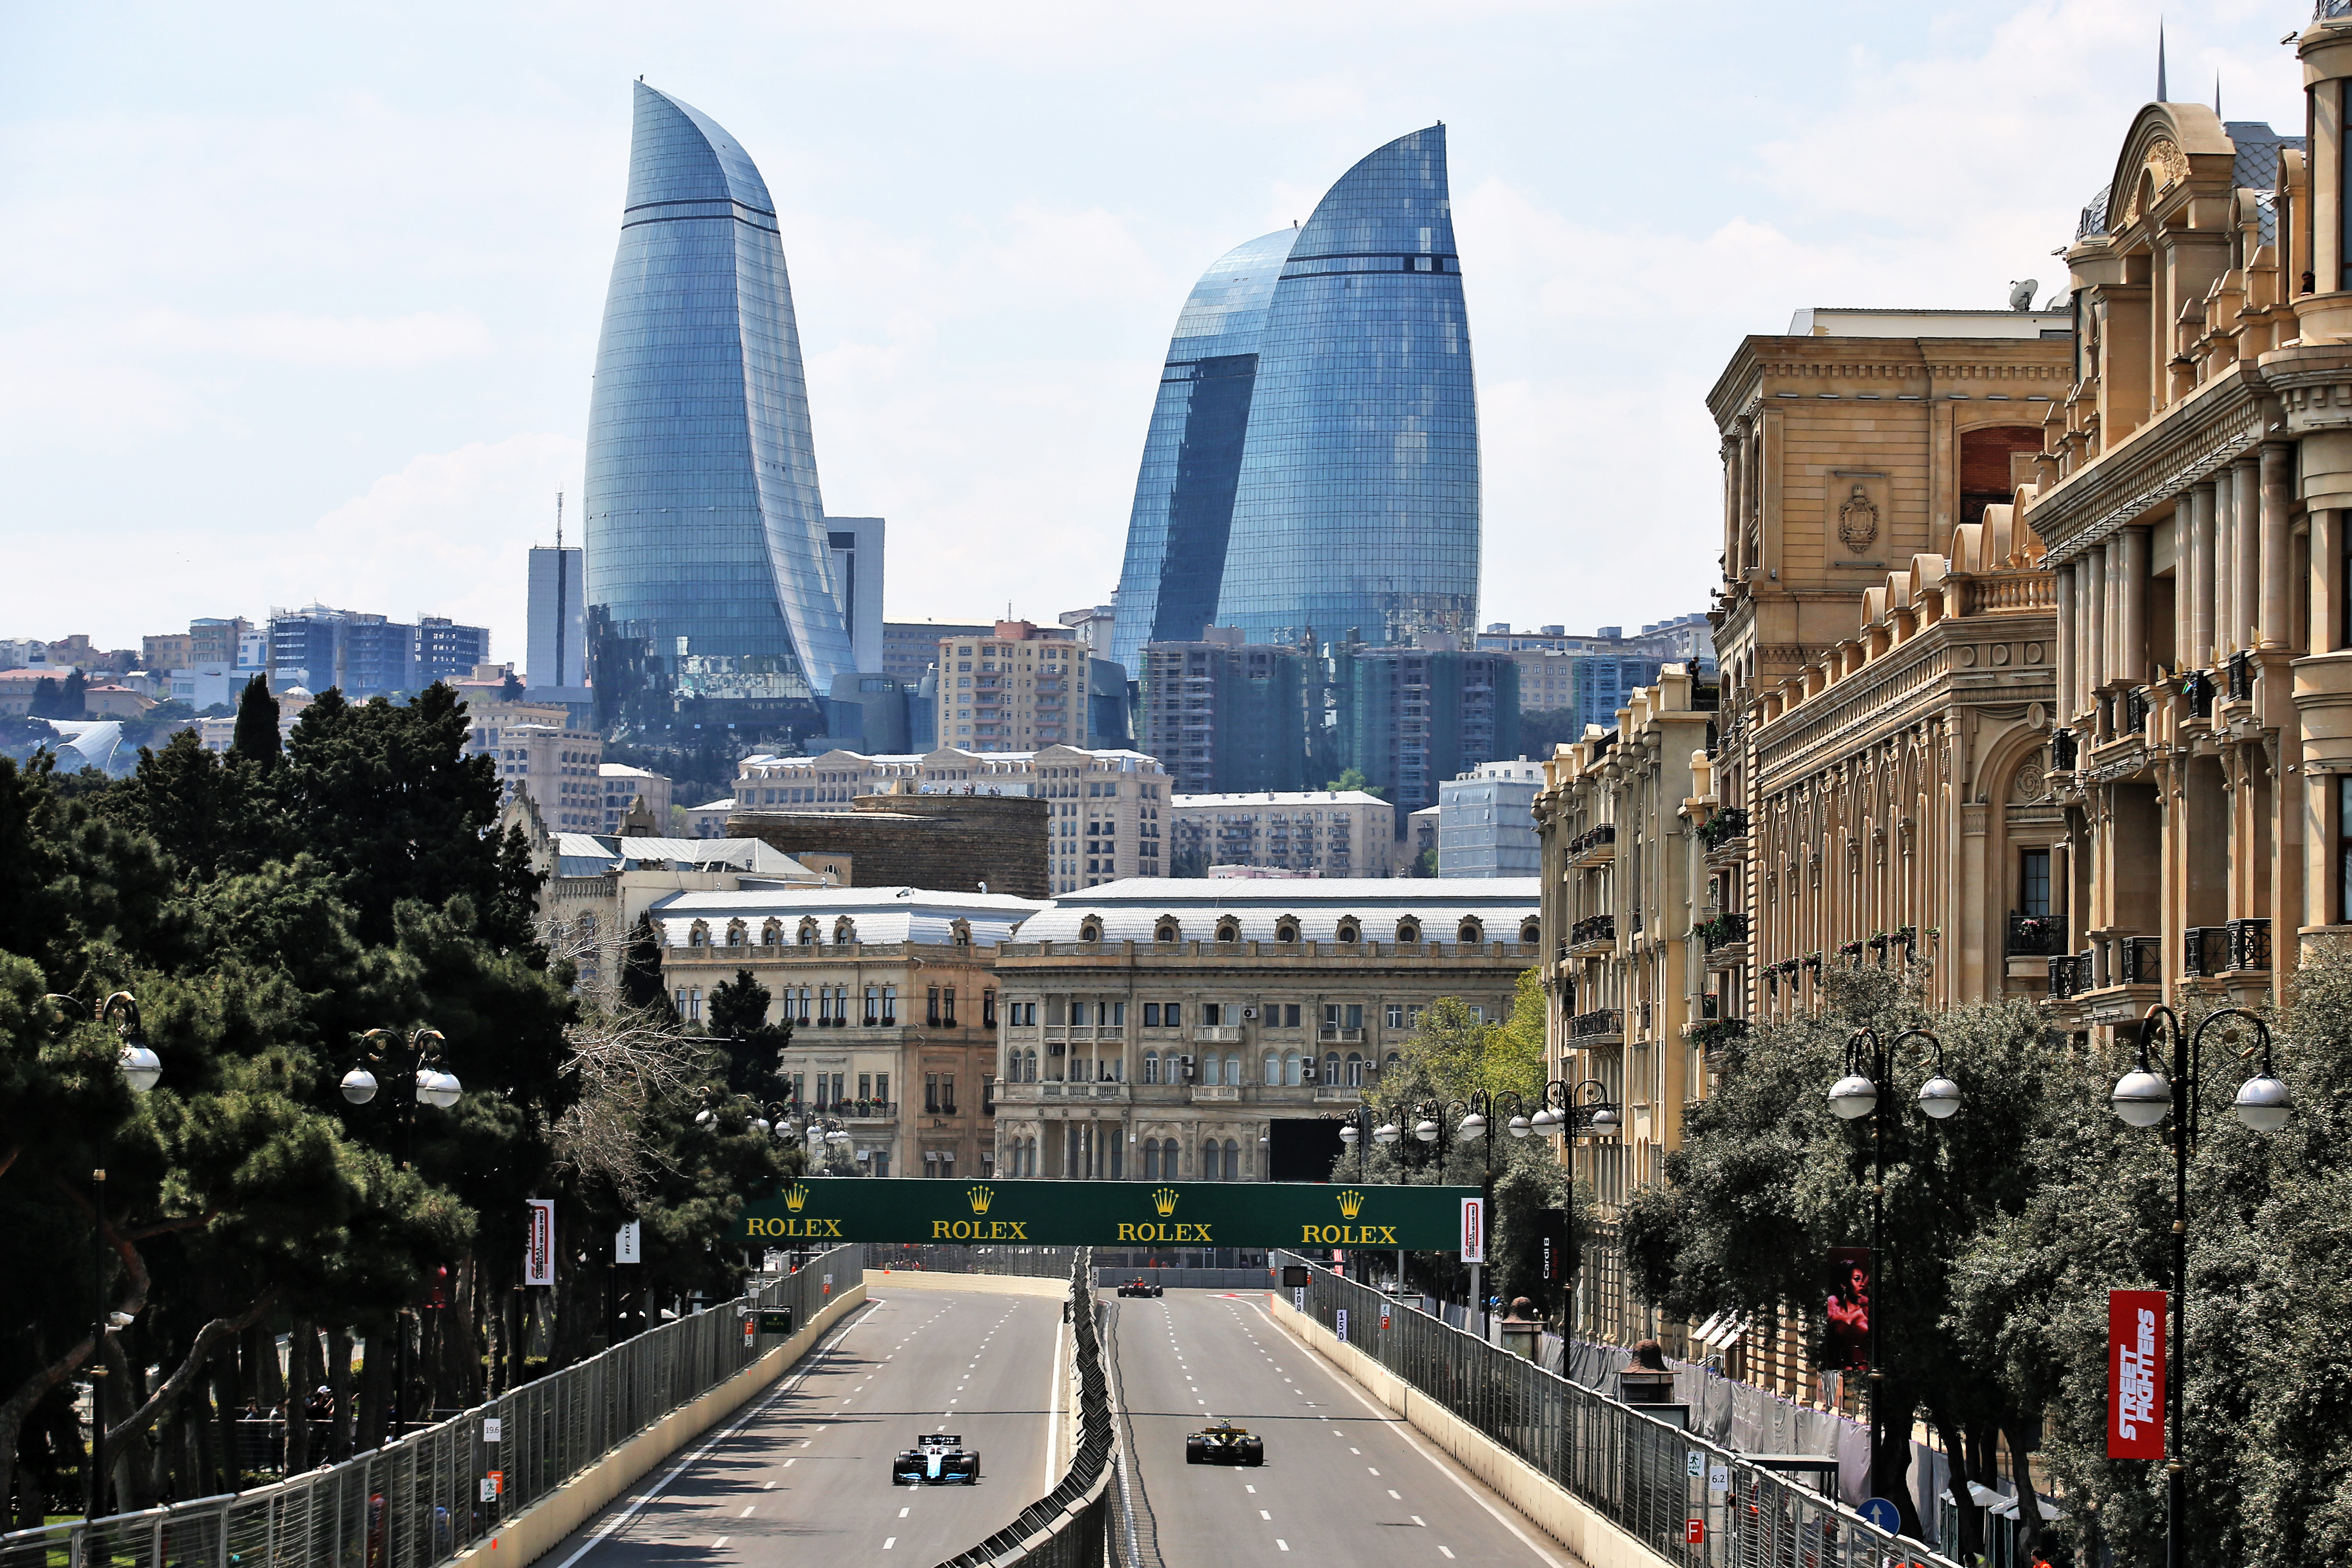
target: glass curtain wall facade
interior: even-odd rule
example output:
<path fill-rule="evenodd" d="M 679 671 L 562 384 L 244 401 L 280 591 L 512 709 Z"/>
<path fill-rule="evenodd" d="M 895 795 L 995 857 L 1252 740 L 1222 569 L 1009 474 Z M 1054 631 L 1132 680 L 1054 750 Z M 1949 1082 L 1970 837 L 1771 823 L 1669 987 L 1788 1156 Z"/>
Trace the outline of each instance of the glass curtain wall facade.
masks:
<path fill-rule="evenodd" d="M 1244 245 L 1209 269 L 1179 319 L 1140 469 L 1119 598 L 1117 656 L 1139 674 L 1138 650 L 1150 640 L 1195 640 L 1205 624 L 1239 627 L 1250 645 L 1338 642 L 1352 630 L 1371 646 L 1399 646 L 1423 633 L 1475 634 L 1480 534 L 1479 463 L 1473 370 L 1441 124 L 1403 137 L 1366 157 L 1333 185 L 1301 228 Z M 1234 426 L 1244 426 L 1237 463 L 1230 455 Z"/>
<path fill-rule="evenodd" d="M 855 663 L 835 585 L 816 471 L 796 325 L 773 203 L 753 163 L 733 138 L 691 105 L 637 82 L 628 192 L 599 344 L 588 434 L 586 571 L 590 649 L 600 724 L 654 729 L 686 722 L 724 722 L 760 728 L 815 722 L 817 697 Z"/>

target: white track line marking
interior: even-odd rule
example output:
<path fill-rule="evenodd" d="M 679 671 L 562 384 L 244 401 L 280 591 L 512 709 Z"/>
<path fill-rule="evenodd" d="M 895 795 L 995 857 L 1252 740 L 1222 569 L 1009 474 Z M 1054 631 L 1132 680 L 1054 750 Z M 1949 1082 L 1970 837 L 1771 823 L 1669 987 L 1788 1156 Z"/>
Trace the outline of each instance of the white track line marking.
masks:
<path fill-rule="evenodd" d="M 1384 1427 L 1391 1428 L 1412 1448 L 1506 1528 L 1532 1552 L 1553 1568 L 1570 1568 L 1575 1559 L 1563 1559 L 1551 1548 L 1538 1542 L 1441 1458 L 1408 1423 L 1383 1406 L 1376 1405 L 1360 1386 L 1305 1341 L 1284 1331 L 1317 1368 L 1352 1397 Z M 1279 1328 L 1262 1304 L 1255 1308 L 1273 1328 Z"/>
<path fill-rule="evenodd" d="M 792 1377 L 781 1380 L 777 1389 L 742 1417 L 681 1462 L 651 1489 L 638 1496 L 627 1508 L 600 1529 L 555 1568 L 572 1568 L 592 1550 L 627 1521 L 648 1502 L 661 1496 L 683 1473 L 762 1414 L 776 1402 L 812 1375 L 866 1314 L 853 1313 L 827 1342 L 814 1348 L 807 1357 L 808 1364 Z M 803 1447 L 814 1446 L 814 1437 L 804 1440 Z"/>
<path fill-rule="evenodd" d="M 710 1545 L 713 1550 L 722 1547 L 726 1544 L 730 1537 L 722 1535 L 714 1539 Z"/>

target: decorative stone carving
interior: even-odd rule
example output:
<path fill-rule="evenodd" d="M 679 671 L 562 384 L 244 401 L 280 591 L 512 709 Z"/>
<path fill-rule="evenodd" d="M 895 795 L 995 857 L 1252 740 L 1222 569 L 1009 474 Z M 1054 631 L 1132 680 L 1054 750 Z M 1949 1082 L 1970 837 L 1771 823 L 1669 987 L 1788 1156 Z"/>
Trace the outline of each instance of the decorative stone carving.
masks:
<path fill-rule="evenodd" d="M 1880 514 L 1878 507 L 1870 500 L 1863 484 L 1857 482 L 1852 488 L 1850 496 L 1840 509 L 1838 527 L 1840 540 L 1852 551 L 1859 552 L 1865 549 L 1876 540 L 1879 529 Z"/>
<path fill-rule="evenodd" d="M 2012 774 L 2009 795 L 2011 803 L 2029 804 L 2042 801 L 2047 794 L 2048 755 L 2046 750 L 2038 750 L 2022 761 Z"/>

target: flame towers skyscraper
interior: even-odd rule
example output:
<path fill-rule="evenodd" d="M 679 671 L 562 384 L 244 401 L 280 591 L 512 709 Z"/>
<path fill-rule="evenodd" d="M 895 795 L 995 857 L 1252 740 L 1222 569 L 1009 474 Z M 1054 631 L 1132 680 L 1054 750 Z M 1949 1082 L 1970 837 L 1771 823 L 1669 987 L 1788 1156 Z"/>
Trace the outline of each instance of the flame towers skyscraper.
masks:
<path fill-rule="evenodd" d="M 1200 279 L 1179 317 L 1146 442 L 1130 521 L 1114 635 L 1114 654 L 1139 674 L 1143 643 L 1199 638 L 1204 625 L 1240 626 L 1248 643 L 1333 642 L 1354 631 L 1374 646 L 1475 631 L 1480 543 L 1480 484 L 1475 385 L 1441 124 L 1406 135 L 1366 156 L 1331 187 L 1302 226 L 1254 239 L 1220 258 Z"/>
<path fill-rule="evenodd" d="M 587 444 L 585 569 L 591 658 L 600 725 L 656 730 L 688 722 L 731 723 L 752 730 L 813 721 L 834 676 L 855 667 L 835 583 L 814 454 L 797 330 L 774 205 L 754 163 L 737 142 L 701 111 L 640 81 L 635 86 L 628 190 L 599 342 Z"/>

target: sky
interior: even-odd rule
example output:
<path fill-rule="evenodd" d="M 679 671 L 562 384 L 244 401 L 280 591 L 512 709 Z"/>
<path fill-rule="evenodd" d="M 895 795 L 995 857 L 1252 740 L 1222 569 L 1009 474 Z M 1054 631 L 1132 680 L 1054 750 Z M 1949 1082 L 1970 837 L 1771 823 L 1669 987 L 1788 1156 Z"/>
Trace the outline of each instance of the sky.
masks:
<path fill-rule="evenodd" d="M 1231 245 L 1307 216 L 1324 189 L 1373 147 L 1444 120 L 1478 390 L 1484 482 L 1483 623 L 1634 626 L 1705 608 L 1719 548 L 1719 458 L 1704 397 L 1746 334 L 1780 332 L 1803 306 L 2000 307 L 2014 279 L 2057 290 L 2076 212 L 2109 179 L 2132 113 L 2154 94 L 2158 5 L 2128 0 L 1692 6 L 1602 0 L 1098 5 L 901 0 L 887 7 L 782 3 L 257 5 L 0 0 L 0 535 L 15 565 L 0 584 L 0 637 L 89 635 L 100 646 L 309 602 L 490 626 L 494 658 L 521 660 L 527 547 L 552 541 L 558 491 L 576 519 L 592 363 L 625 180 L 631 81 L 640 74 L 724 125 L 755 158 L 781 210 L 827 511 L 887 517 L 889 619 L 1053 618 L 1111 595 L 1166 337 L 1193 279 Z M 2209 101 L 2218 74 L 2225 115 L 2300 130 L 2300 75 L 2280 36 L 2305 25 L 2308 1 L 2166 4 L 2172 95 Z"/>

